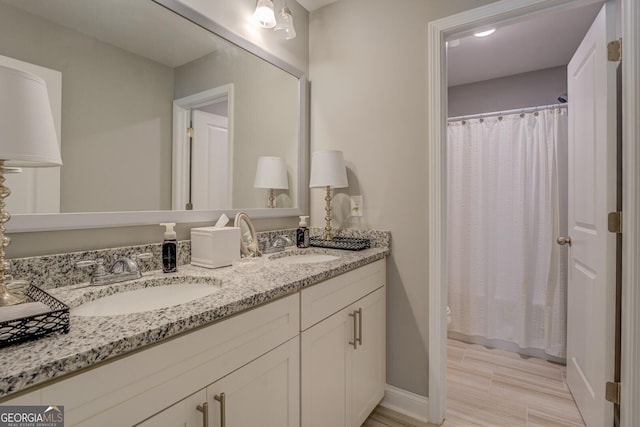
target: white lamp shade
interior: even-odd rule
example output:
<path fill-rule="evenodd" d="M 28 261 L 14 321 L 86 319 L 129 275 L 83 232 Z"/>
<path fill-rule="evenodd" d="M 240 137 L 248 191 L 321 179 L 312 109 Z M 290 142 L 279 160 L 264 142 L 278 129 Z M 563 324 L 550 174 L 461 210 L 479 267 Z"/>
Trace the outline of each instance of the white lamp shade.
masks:
<path fill-rule="evenodd" d="M 284 189 L 288 189 L 287 167 L 284 161 L 281 157 L 271 156 L 263 156 L 258 158 L 254 183 L 254 188 Z"/>
<path fill-rule="evenodd" d="M 312 157 L 310 179 L 310 188 L 323 187 L 329 186 L 335 188 L 343 188 L 348 186 L 346 170 L 342 151 L 331 150 L 319 151 L 313 153 Z"/>
<path fill-rule="evenodd" d="M 13 166 L 26 167 L 58 166 L 62 165 L 46 84 L 42 78 L 26 72 L 5 66 L 0 66 L 0 159 L 8 161 L 7 165 Z"/>

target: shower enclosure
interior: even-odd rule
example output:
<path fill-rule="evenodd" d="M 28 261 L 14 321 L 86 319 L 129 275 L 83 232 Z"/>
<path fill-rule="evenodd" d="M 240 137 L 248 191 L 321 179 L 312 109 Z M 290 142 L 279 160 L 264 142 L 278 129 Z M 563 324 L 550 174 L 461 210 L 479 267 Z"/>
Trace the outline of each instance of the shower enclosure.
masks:
<path fill-rule="evenodd" d="M 452 314 L 449 337 L 505 349 L 561 362 L 566 356 L 567 250 L 555 243 L 556 236 L 566 235 L 567 185 L 567 109 L 561 104 L 530 109 L 450 119 L 448 127 L 447 163 L 448 183 L 448 256 L 449 266 L 448 301 Z"/>

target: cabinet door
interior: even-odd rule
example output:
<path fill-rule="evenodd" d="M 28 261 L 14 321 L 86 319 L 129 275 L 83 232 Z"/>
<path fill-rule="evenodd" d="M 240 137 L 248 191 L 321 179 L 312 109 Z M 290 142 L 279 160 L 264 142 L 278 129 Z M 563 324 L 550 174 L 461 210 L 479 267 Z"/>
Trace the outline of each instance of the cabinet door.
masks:
<path fill-rule="evenodd" d="M 386 381 L 386 314 L 385 305 L 386 298 L 384 286 L 352 305 L 351 309 L 357 312 L 359 344 L 357 348 L 351 352 L 352 360 L 352 411 L 351 426 L 360 426 L 383 398 Z"/>
<path fill-rule="evenodd" d="M 198 405 L 202 405 L 206 401 L 207 395 L 205 390 L 201 390 L 169 407 L 136 426 L 143 427 L 204 427 L 203 417 L 203 413 L 197 410 Z"/>
<path fill-rule="evenodd" d="M 299 386 L 300 382 L 299 347 L 299 338 L 296 337 L 230 374 L 207 388 L 207 394 L 210 410 L 209 425 L 219 427 L 222 423 L 221 409 L 224 405 L 226 427 L 244 426 L 277 427 L 299 427 Z"/>
<path fill-rule="evenodd" d="M 351 409 L 350 404 L 351 384 L 350 380 L 351 364 L 350 352 L 354 349 L 349 343 L 354 341 L 354 319 L 349 316 L 350 310 L 346 308 L 308 329 L 301 334 L 301 399 L 302 427 L 324 427 L 329 426 L 336 427 L 345 426 L 350 417 Z"/>

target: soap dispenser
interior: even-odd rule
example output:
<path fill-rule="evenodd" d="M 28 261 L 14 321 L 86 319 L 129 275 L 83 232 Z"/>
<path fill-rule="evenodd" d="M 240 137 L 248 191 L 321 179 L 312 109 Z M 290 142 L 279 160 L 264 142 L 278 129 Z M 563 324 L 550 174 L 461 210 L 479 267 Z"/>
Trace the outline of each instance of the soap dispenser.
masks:
<path fill-rule="evenodd" d="M 298 248 L 309 248 L 309 229 L 307 228 L 307 224 L 306 219 L 310 218 L 307 216 L 300 216 L 300 220 L 299 225 L 296 232 L 296 244 Z"/>
<path fill-rule="evenodd" d="M 163 272 L 168 273 L 177 272 L 177 246 L 176 233 L 174 230 L 175 223 L 161 223 L 160 225 L 165 227 L 164 239 L 162 245 L 162 258 Z"/>

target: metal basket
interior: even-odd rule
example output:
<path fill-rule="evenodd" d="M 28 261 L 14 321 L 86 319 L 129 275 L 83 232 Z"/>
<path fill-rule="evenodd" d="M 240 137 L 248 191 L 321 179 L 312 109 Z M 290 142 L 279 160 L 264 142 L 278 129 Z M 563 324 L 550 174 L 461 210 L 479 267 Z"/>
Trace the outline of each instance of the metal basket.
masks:
<path fill-rule="evenodd" d="M 27 317 L 0 322 L 0 347 L 3 347 L 21 342 L 38 338 L 50 333 L 59 331 L 65 333 L 69 332 L 69 307 L 36 286 L 30 285 L 26 293 L 30 300 L 34 302 L 41 302 L 50 307 L 51 311 Z"/>
<path fill-rule="evenodd" d="M 357 251 L 367 249 L 371 247 L 369 239 L 346 237 L 335 237 L 331 240 L 325 240 L 319 237 L 310 237 L 310 245 L 315 247 L 319 247 L 335 249 L 339 249 Z"/>

